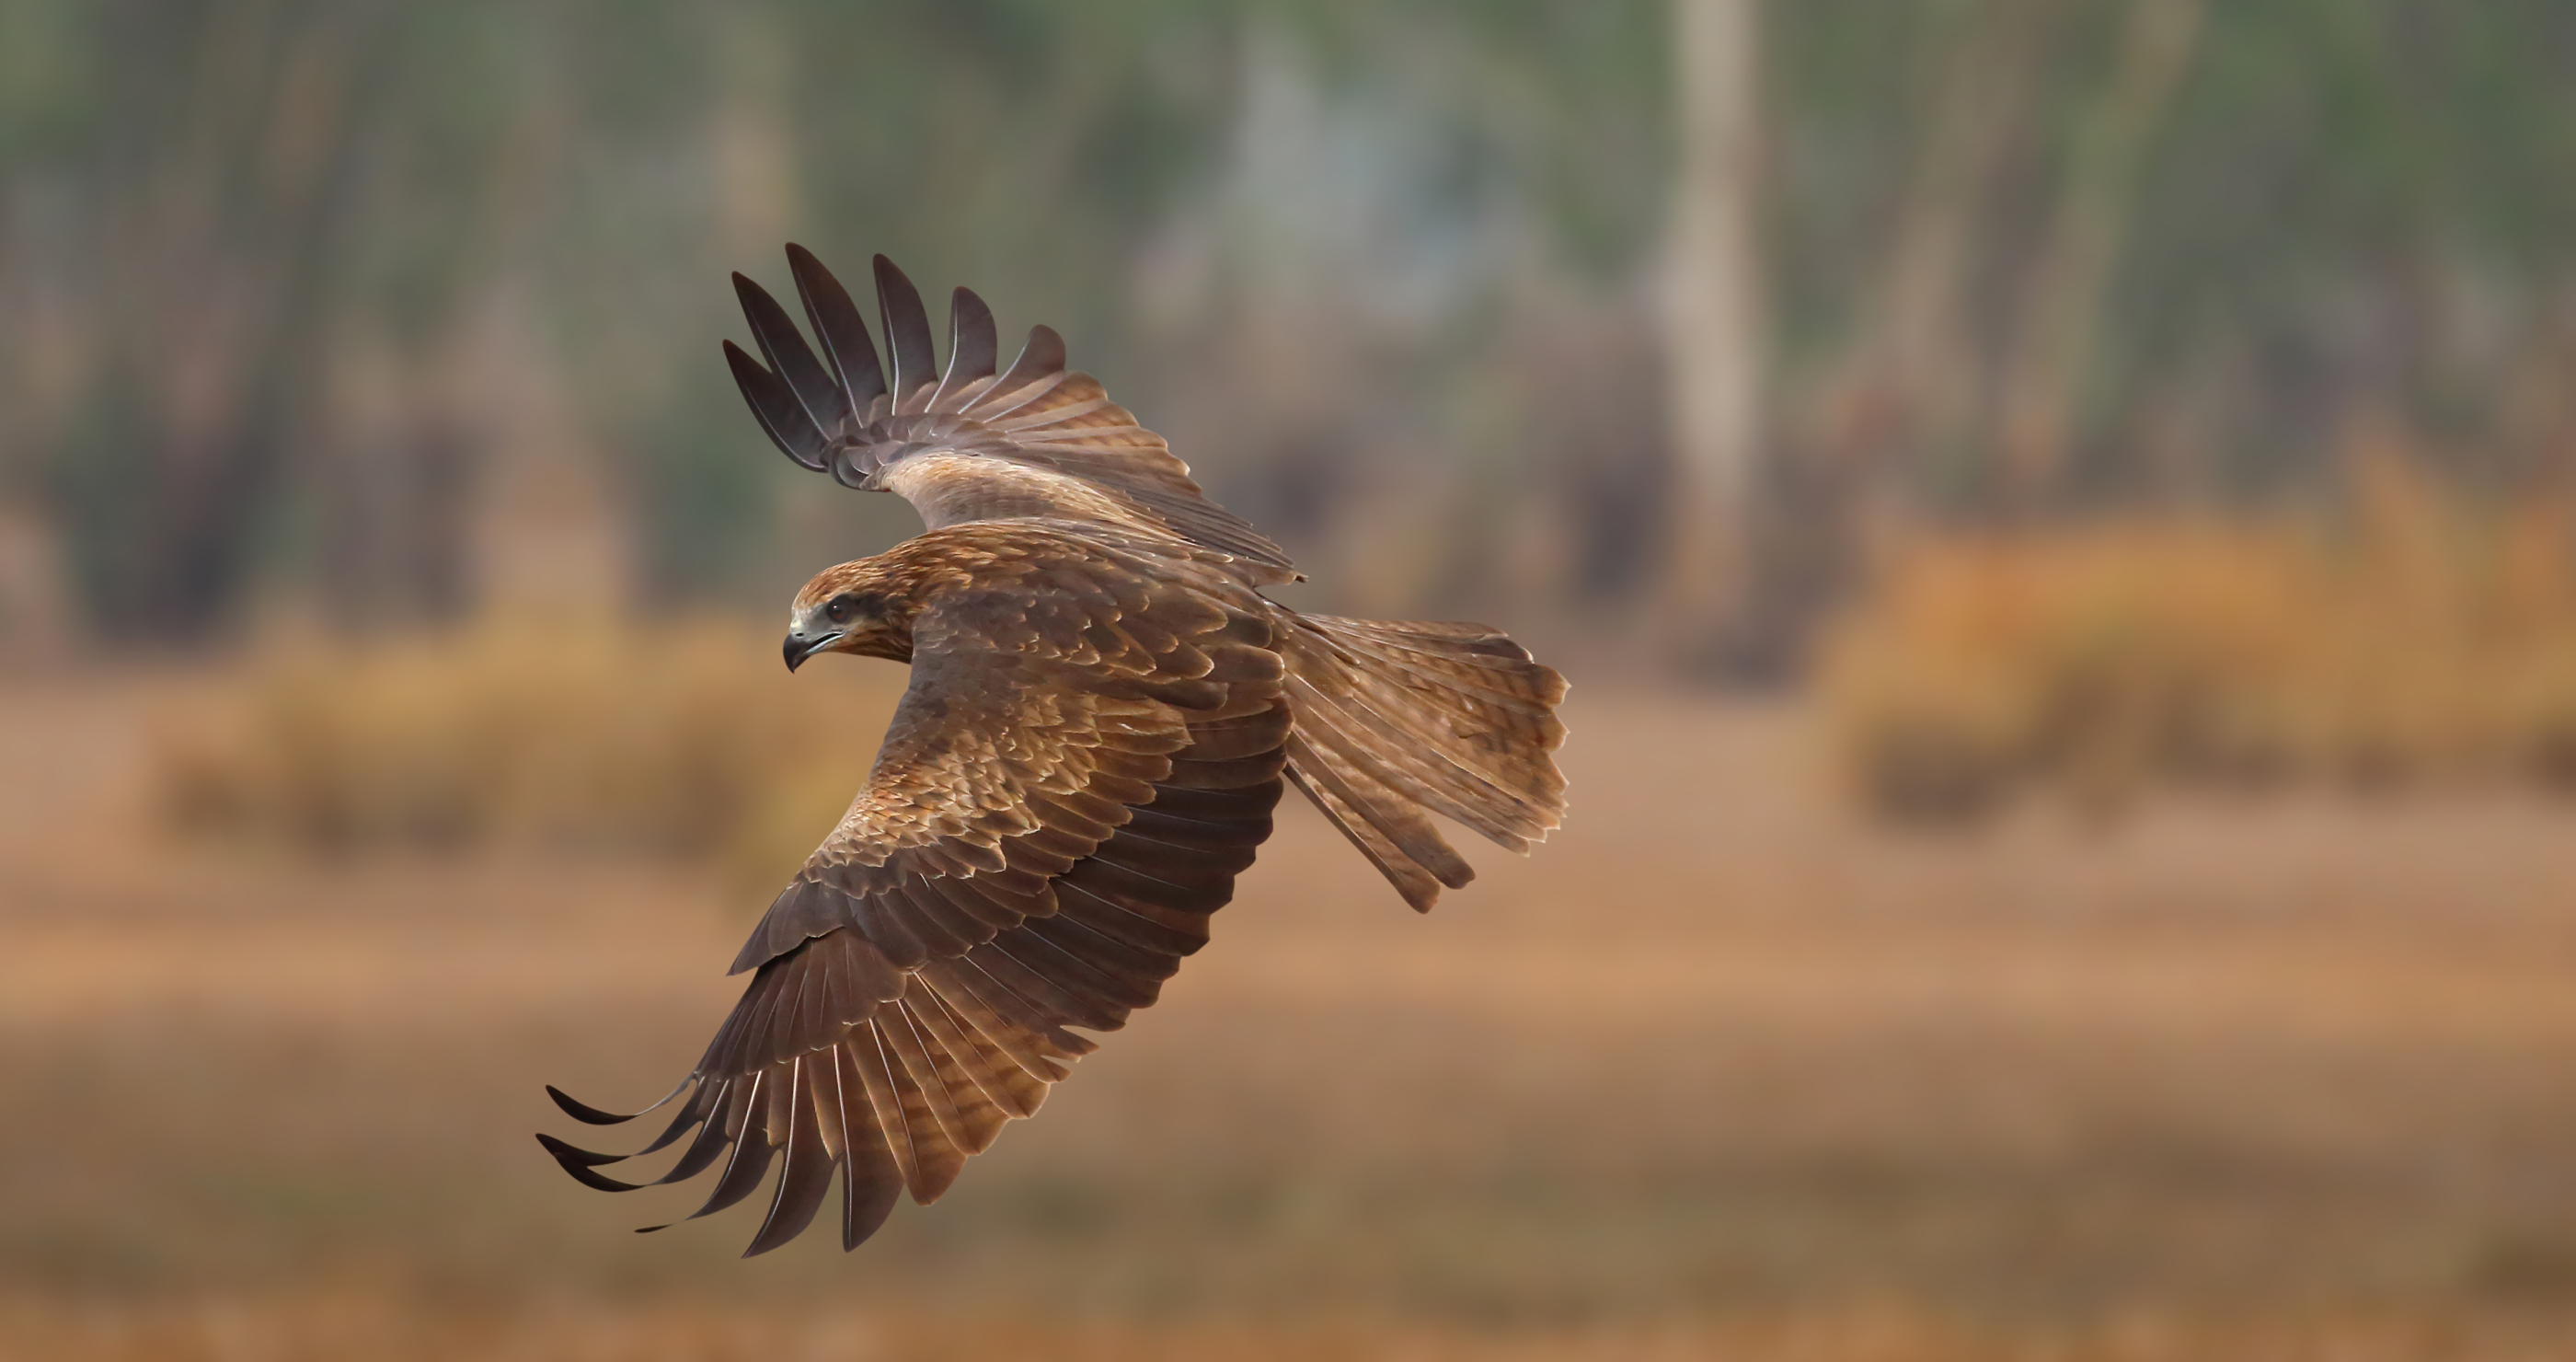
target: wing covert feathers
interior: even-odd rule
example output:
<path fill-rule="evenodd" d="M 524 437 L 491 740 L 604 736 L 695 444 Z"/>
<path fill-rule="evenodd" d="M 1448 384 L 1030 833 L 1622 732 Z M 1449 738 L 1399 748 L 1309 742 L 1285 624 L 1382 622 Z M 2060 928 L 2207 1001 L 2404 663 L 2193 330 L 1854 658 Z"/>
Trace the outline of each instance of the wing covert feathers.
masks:
<path fill-rule="evenodd" d="M 1554 710 L 1566 692 L 1565 680 L 1503 634 L 1481 625 L 1350 620 L 1282 611 L 1292 622 L 1281 637 L 1296 725 L 1288 746 L 1289 777 L 1418 910 L 1428 911 L 1443 887 L 1463 887 L 1474 872 L 1444 840 L 1428 815 L 1438 812 L 1512 851 L 1525 852 L 1563 822 L 1566 784 L 1552 757 L 1566 733 Z"/>
<path fill-rule="evenodd" d="M 1084 521 L 1177 538 L 1228 555 L 1239 578 L 1254 585 L 1289 580 L 1297 574 L 1283 550 L 1206 496 L 1160 436 L 1144 428 L 1089 375 L 1067 369 L 1064 341 L 1048 327 L 1034 327 L 1018 358 L 998 377 L 998 335 L 989 307 L 965 288 L 951 295 L 949 360 L 943 373 L 936 364 L 931 321 L 917 287 L 882 255 L 872 263 L 888 363 L 883 368 L 857 308 L 840 282 L 801 246 L 788 246 L 791 273 L 821 348 L 818 359 L 775 299 L 737 274 L 736 290 L 762 356 L 758 361 L 727 341 L 727 362 L 761 427 L 791 459 L 851 486 L 897 493 L 913 503 L 931 529 L 973 520 L 1044 518 Z"/>

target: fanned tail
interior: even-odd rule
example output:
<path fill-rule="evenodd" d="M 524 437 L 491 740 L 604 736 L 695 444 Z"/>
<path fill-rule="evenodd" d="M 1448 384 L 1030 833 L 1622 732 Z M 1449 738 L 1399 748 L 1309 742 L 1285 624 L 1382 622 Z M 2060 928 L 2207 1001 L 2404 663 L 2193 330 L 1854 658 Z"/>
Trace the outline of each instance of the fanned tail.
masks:
<path fill-rule="evenodd" d="M 1281 632 L 1295 722 L 1288 750 L 1290 779 L 1364 852 L 1415 909 L 1428 911 L 1443 887 L 1462 887 L 1474 872 L 1437 831 L 1428 815 L 1438 813 L 1513 851 L 1524 852 L 1563 821 L 1565 781 L 1552 756 L 1566 733 L 1554 710 L 1567 691 L 1564 678 L 1499 631 L 1477 624 L 1366 621 L 1283 611 L 1291 626 Z"/>

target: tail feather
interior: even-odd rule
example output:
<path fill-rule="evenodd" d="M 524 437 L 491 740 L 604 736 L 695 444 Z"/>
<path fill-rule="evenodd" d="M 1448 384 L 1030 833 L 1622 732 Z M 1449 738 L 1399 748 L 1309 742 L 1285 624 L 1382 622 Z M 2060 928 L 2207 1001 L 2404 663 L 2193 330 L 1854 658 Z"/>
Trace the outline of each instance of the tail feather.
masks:
<path fill-rule="evenodd" d="M 1307 795 L 1380 869 L 1412 906 L 1424 911 L 1437 899 L 1440 886 L 1462 887 L 1473 879 L 1473 869 L 1445 842 L 1426 814 L 1402 793 L 1330 748 L 1320 748 L 1298 736 L 1289 741 L 1290 775 Z"/>
<path fill-rule="evenodd" d="M 1374 621 L 1333 621 L 1346 635 L 1371 641 L 1374 659 L 1434 690 L 1430 698 L 1471 723 L 1461 736 L 1475 739 L 1487 731 L 1520 741 L 1522 750 L 1554 751 L 1565 733 L 1553 710 L 1566 694 L 1566 682 L 1552 669 L 1532 663 L 1528 653 L 1507 637 L 1475 625 L 1392 625 Z M 1456 630 L 1455 635 L 1425 635 L 1431 629 Z M 1452 649 L 1444 653 L 1424 643 L 1447 644 Z M 1555 776 L 1553 789 L 1562 794 L 1563 778 Z"/>
<path fill-rule="evenodd" d="M 1428 910 L 1442 886 L 1463 887 L 1474 873 L 1439 834 L 1427 815 L 1438 812 L 1512 851 L 1524 852 L 1563 821 L 1565 783 L 1551 756 L 1566 734 L 1554 711 L 1566 690 L 1564 679 L 1503 634 L 1481 625 L 1352 620 L 1292 614 L 1282 642 L 1295 712 L 1295 732 L 1288 749 L 1290 776 L 1418 910 Z"/>
<path fill-rule="evenodd" d="M 1300 716 L 1311 716 L 1309 745 L 1390 788 L 1401 802 L 1445 816 L 1512 850 L 1523 852 L 1535 837 L 1522 831 L 1533 822 L 1510 793 L 1499 789 L 1490 776 L 1466 764 L 1423 729 L 1441 727 L 1440 717 L 1417 713 L 1422 706 L 1354 668 L 1337 688 L 1291 676 L 1289 692 Z"/>

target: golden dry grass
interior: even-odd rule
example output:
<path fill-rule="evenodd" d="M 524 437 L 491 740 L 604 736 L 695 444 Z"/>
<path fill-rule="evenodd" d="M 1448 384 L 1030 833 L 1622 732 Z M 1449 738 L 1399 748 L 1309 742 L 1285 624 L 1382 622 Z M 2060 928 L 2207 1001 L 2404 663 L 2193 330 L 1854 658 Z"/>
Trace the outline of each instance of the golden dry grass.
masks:
<path fill-rule="evenodd" d="M 2336 524 L 2194 520 L 2053 528 L 2019 535 L 1924 543 L 1896 556 L 1874 596 L 1842 626 L 1825 675 L 1844 762 L 1858 791 L 1889 813 L 1935 815 L 1985 812 L 2027 786 L 2054 786 L 2097 804 L 2118 802 L 2149 782 L 2335 781 L 2379 784 L 2507 778 L 2563 784 L 2576 777 L 2576 523 L 2557 505 L 2481 514 L 2385 461 L 2366 464 L 2349 514 Z"/>
<path fill-rule="evenodd" d="M 745 1263 L 746 1212 L 641 1238 L 624 1231 L 689 1209 L 689 1192 L 604 1197 L 563 1180 L 527 1136 L 564 1127 L 541 1082 L 608 1104 L 656 1096 L 696 1052 L 736 988 L 718 973 L 763 897 L 680 862 L 503 844 L 460 858 L 407 850 L 311 862 L 155 833 L 148 721 L 195 691 L 190 679 L 81 678 L 0 692 L 0 906 L 0 1356 L 37 1358 L 958 1357 L 2085 1359 L 2558 1357 L 2576 1350 L 2576 845 L 2565 809 L 2500 790 L 2391 799 L 2159 804 L 2110 832 L 2032 812 L 1963 837 L 1909 838 L 1843 816 L 1799 714 L 1577 691 L 1571 826 L 1530 862 L 1485 855 L 1486 880 L 1417 919 L 1314 817 L 1292 813 L 1203 956 L 932 1209 L 908 1208 L 854 1257 L 819 1236 Z M 847 736 L 847 781 L 875 735 Z"/>
<path fill-rule="evenodd" d="M 745 621 L 711 616 L 652 622 L 588 616 L 553 620 L 524 614 L 488 617 L 452 632 L 361 641 L 283 636 L 254 649 L 158 728 L 153 755 L 155 802 L 175 827 L 318 852 L 394 846 L 436 849 L 482 844 L 573 845 L 724 860 L 773 870 L 799 859 L 817 835 L 816 813 L 847 797 L 852 754 L 865 755 L 903 684 L 899 670 L 819 668 L 831 675 L 792 679 L 778 661 L 775 639 Z"/>

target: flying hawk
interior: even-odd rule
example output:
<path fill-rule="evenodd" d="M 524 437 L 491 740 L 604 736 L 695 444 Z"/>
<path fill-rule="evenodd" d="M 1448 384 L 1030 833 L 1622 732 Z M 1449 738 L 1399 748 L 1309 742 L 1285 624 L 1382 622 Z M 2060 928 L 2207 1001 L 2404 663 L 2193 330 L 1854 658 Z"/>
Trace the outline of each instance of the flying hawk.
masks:
<path fill-rule="evenodd" d="M 828 651 L 910 662 L 910 681 L 867 781 L 842 820 L 768 909 L 731 968 L 754 976 L 694 1070 L 655 1108 L 686 1096 L 668 1127 L 639 1154 L 687 1142 L 665 1184 L 723 1167 L 701 1217 L 744 1200 L 783 1154 L 783 1167 L 750 1255 L 802 1233 L 841 1171 L 843 1245 L 853 1248 L 880 1227 L 901 1191 L 932 1202 L 1011 1117 L 1028 1117 L 1094 1042 L 1073 1030 L 1114 1031 L 1197 949 L 1269 830 L 1284 781 L 1295 784 L 1420 911 L 1473 874 L 1430 822 L 1435 812 L 1519 852 L 1560 824 L 1565 783 L 1554 762 L 1565 681 L 1500 632 L 1475 624 L 1364 621 L 1295 613 L 1259 593 L 1299 575 L 1280 548 L 1204 496 L 1181 461 L 1086 374 L 1067 370 L 1061 337 L 1041 325 L 1002 372 L 990 309 L 968 289 L 954 291 L 944 371 L 919 292 L 881 255 L 874 267 L 886 363 L 845 288 L 803 247 L 786 253 L 820 357 L 776 300 L 738 273 L 733 281 L 762 358 L 724 343 L 732 373 L 765 432 L 793 460 L 851 487 L 899 493 L 922 514 L 926 532 L 880 555 L 827 569 L 794 597 L 784 649 L 789 669 Z M 621 1159 L 538 1136 L 567 1172 L 592 1188 L 632 1190 L 596 1170 Z M 631 1120 L 548 1089 L 565 1113 L 593 1125 Z"/>

